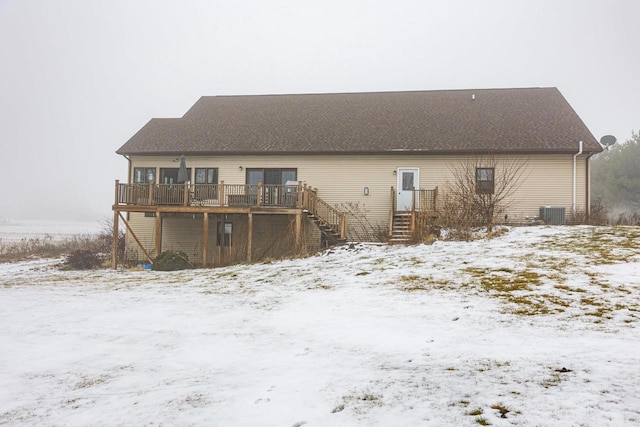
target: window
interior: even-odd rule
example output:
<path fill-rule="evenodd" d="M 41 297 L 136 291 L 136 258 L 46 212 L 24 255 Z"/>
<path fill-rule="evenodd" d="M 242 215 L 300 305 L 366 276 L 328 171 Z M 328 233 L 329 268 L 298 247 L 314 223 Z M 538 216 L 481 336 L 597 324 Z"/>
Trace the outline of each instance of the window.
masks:
<path fill-rule="evenodd" d="M 494 194 L 494 168 L 476 168 L 476 194 Z"/>
<path fill-rule="evenodd" d="M 402 172 L 402 190 L 405 191 L 412 191 L 414 188 L 414 172 Z"/>
<path fill-rule="evenodd" d="M 179 168 L 160 168 L 160 184 L 177 184 Z M 191 174 L 191 168 L 187 168 L 187 174 L 190 178 Z"/>
<path fill-rule="evenodd" d="M 195 184 L 218 184 L 218 168 L 195 168 Z"/>
<path fill-rule="evenodd" d="M 134 167 L 134 183 L 145 183 L 154 182 L 155 180 L 156 170 L 154 166 L 154 168 Z"/>
<path fill-rule="evenodd" d="M 195 186 L 194 197 L 198 200 L 212 200 L 218 198 L 218 168 L 195 168 Z"/>
<path fill-rule="evenodd" d="M 267 185 L 284 185 L 289 181 L 297 181 L 297 169 L 291 168 L 247 168 L 246 182 L 250 185 L 255 185 L 259 183 Z"/>
<path fill-rule="evenodd" d="M 290 181 L 297 181 L 297 169 L 291 168 L 248 168 L 246 178 L 247 184 L 254 186 L 259 183 L 264 184 L 260 198 L 262 205 L 294 205 L 298 195 L 290 189 L 285 192 L 280 188 L 275 186 L 284 185 Z M 250 195 L 257 200 L 257 186 L 250 188 Z M 252 203 L 256 202 L 252 199 Z"/>
<path fill-rule="evenodd" d="M 217 246 L 228 246 L 228 247 L 232 246 L 232 232 L 233 226 L 232 222 L 217 222 Z"/>

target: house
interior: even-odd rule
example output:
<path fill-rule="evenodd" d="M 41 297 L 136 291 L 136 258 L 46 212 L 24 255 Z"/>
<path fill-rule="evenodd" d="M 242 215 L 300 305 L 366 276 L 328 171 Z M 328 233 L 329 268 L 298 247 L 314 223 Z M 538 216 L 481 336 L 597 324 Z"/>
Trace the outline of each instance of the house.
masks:
<path fill-rule="evenodd" d="M 515 160 L 526 165 L 518 185 L 501 214 L 514 221 L 540 216 L 541 207 L 551 206 L 570 217 L 589 213 L 589 158 L 603 149 L 557 88 L 494 89 L 363 93 L 201 97 L 182 118 L 153 118 L 116 152 L 129 160 L 128 183 L 115 182 L 114 223 L 121 217 L 127 227 L 127 245 L 130 255 L 150 259 L 165 249 L 181 249 L 198 265 L 217 265 L 241 260 L 250 262 L 303 246 L 309 248 L 345 239 L 374 240 L 392 231 L 404 212 L 439 210 L 455 177 L 456 165 L 474 161 L 478 191 L 492 191 L 501 162 Z M 187 181 L 178 180 L 180 166 L 186 170 Z"/>

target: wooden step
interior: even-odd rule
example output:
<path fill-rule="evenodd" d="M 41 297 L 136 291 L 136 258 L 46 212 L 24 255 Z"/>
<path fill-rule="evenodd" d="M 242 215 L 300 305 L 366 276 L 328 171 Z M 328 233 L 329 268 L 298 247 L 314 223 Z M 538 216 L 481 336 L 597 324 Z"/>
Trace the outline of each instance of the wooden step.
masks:
<path fill-rule="evenodd" d="M 412 226 L 412 216 L 410 212 L 395 212 L 393 216 L 393 221 L 391 229 L 391 235 L 389 239 L 389 244 L 405 244 L 411 242 Z"/>

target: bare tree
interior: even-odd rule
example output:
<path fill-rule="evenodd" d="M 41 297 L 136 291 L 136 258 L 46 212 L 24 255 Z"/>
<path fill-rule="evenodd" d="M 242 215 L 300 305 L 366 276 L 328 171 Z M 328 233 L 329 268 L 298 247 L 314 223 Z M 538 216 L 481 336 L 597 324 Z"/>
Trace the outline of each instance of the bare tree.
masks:
<path fill-rule="evenodd" d="M 468 157 L 452 166 L 450 170 L 454 180 L 449 186 L 447 195 L 449 208 L 453 210 L 459 225 L 469 228 L 480 223 L 487 228 L 487 232 L 490 236 L 497 217 L 501 215 L 513 200 L 512 196 L 516 193 L 522 182 L 527 168 L 527 160 L 522 158 L 491 155 L 478 155 Z"/>

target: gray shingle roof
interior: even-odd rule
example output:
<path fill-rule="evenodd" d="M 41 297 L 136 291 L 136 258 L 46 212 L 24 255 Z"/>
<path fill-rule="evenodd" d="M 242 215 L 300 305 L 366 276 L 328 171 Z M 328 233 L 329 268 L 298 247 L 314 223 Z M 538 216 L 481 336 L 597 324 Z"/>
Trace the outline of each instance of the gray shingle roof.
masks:
<path fill-rule="evenodd" d="M 152 119 L 116 152 L 126 154 L 325 153 L 381 153 L 415 151 L 434 153 L 497 152 L 575 152 L 581 139 L 586 152 L 600 152 L 602 148 L 570 105 L 556 88 L 526 88 L 522 89 L 496 89 L 327 94 L 237 96 L 202 96 L 181 119 Z"/>

